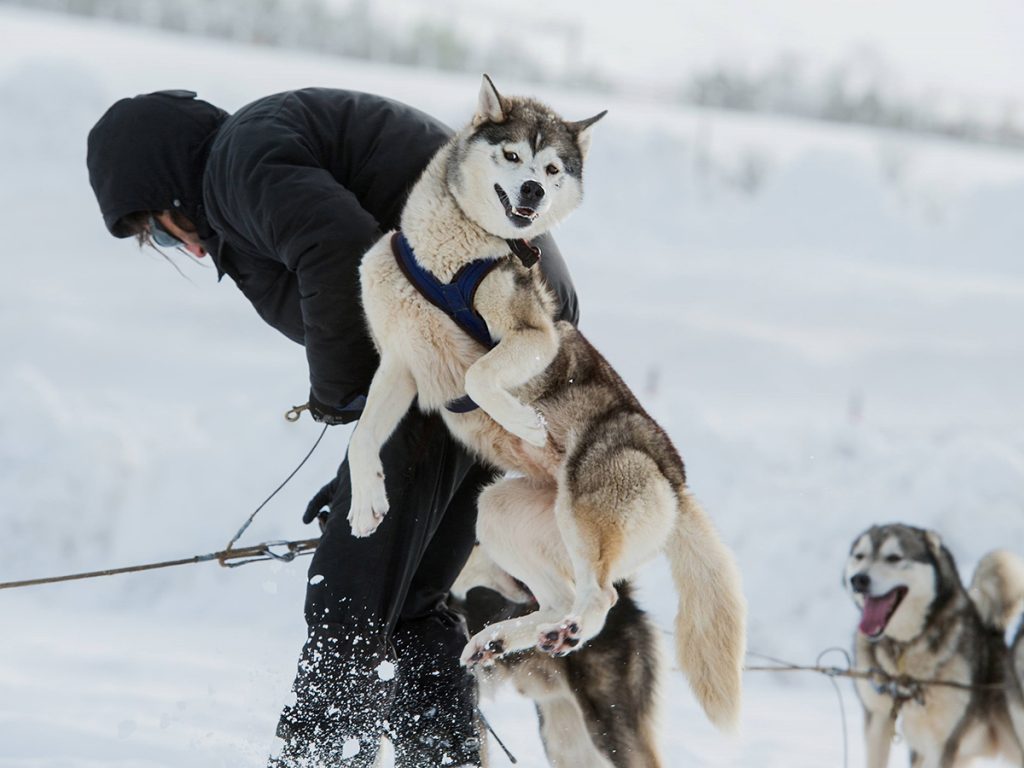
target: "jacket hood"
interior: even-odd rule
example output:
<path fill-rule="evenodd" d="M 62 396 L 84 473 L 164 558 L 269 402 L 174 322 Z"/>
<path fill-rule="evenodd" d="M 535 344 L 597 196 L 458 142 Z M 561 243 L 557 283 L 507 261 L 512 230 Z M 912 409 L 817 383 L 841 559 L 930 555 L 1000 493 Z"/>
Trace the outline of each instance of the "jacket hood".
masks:
<path fill-rule="evenodd" d="M 133 234 L 120 223 L 123 217 L 134 212 L 178 209 L 196 225 L 200 238 L 210 234 L 202 203 L 202 179 L 209 148 L 218 129 L 228 115 L 224 110 L 199 99 L 190 91 L 162 91 L 123 99 L 112 105 L 89 132 L 87 146 L 87 163 L 90 182 L 98 202 L 107 228 L 114 236 L 122 238 Z"/>

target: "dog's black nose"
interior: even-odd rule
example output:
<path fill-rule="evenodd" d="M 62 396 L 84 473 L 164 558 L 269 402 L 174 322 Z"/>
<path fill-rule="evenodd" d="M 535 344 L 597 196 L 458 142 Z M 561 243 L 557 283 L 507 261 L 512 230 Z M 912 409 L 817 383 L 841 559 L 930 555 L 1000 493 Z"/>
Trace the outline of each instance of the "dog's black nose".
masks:
<path fill-rule="evenodd" d="M 865 573 L 857 573 L 850 578 L 851 587 L 855 593 L 862 594 L 868 592 L 870 585 L 870 577 Z"/>
<path fill-rule="evenodd" d="M 521 185 L 520 192 L 520 205 L 526 206 L 535 207 L 545 195 L 545 191 L 542 185 L 537 182 L 532 180 L 528 180 Z"/>

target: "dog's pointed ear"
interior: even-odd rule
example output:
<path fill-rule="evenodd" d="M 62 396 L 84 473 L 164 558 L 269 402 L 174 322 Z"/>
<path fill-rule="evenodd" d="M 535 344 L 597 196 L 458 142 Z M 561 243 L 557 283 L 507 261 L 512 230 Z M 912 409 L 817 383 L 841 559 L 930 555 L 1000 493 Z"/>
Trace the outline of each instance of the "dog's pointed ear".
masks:
<path fill-rule="evenodd" d="M 591 140 L 591 134 L 590 130 L 591 126 L 601 119 L 607 114 L 607 110 L 605 110 L 587 119 L 567 124 L 571 131 L 575 134 L 578 146 L 583 157 L 585 157 L 589 149 Z"/>
<path fill-rule="evenodd" d="M 488 75 L 484 73 L 479 94 L 477 110 L 473 120 L 473 125 L 477 126 L 487 122 L 500 123 L 504 122 L 506 118 L 506 111 L 504 102 Z"/>
<path fill-rule="evenodd" d="M 937 562 L 941 562 L 943 547 L 943 543 L 939 534 L 932 530 L 926 530 L 924 536 L 930 552 Z"/>

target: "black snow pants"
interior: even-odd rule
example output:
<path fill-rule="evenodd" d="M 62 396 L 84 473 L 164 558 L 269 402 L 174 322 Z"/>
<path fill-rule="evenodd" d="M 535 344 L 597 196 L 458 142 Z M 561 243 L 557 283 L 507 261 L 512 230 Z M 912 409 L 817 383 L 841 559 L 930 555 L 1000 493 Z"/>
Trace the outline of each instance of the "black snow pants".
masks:
<path fill-rule="evenodd" d="M 445 606 L 447 594 L 474 546 L 477 496 L 494 472 L 478 464 L 449 434 L 439 415 L 423 415 L 414 404 L 381 452 L 390 510 L 377 531 L 367 538 L 353 538 L 347 519 L 351 490 L 347 458 L 340 468 L 326 529 L 310 565 L 305 610 L 309 636 L 302 651 L 294 687 L 296 702 L 281 715 L 277 733 L 285 742 L 280 758 L 270 765 L 371 768 L 383 733 L 393 741 L 397 768 L 481 765 L 482 735 L 477 729 L 475 680 L 458 663 L 467 638 L 464 620 Z"/>

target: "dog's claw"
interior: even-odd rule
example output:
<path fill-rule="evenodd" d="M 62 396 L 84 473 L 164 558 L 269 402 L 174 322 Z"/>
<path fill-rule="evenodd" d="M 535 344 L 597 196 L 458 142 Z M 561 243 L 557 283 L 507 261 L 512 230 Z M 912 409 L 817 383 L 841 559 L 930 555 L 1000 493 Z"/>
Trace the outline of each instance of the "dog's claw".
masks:
<path fill-rule="evenodd" d="M 471 639 L 462 655 L 461 661 L 462 665 L 470 669 L 478 665 L 491 666 L 498 658 L 504 654 L 504 639 L 497 637 L 484 642 Z"/>
<path fill-rule="evenodd" d="M 502 427 L 515 436 L 536 447 L 544 447 L 547 442 L 547 426 L 546 421 L 541 413 L 531 407 L 520 404 L 515 410 L 507 414 L 490 414 Z"/>

